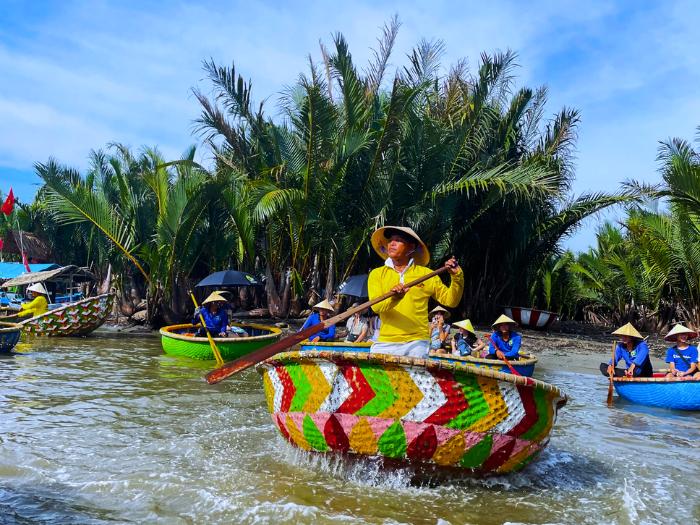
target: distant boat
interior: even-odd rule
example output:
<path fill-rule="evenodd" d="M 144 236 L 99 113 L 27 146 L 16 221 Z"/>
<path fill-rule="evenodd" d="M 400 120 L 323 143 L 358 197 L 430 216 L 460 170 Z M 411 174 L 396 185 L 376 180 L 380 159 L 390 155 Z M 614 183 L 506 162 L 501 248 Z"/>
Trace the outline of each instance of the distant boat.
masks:
<path fill-rule="evenodd" d="M 512 373 L 509 367 L 502 361 L 498 359 L 488 359 L 469 356 L 459 356 L 431 351 L 430 358 L 451 363 L 460 363 L 479 368 L 484 368 L 497 371 L 508 374 Z M 533 354 L 520 351 L 518 359 L 510 359 L 509 362 L 520 375 L 529 377 L 533 375 L 537 359 Z"/>
<path fill-rule="evenodd" d="M 523 307 L 508 306 L 504 308 L 504 313 L 509 317 L 516 321 L 522 327 L 538 330 L 546 330 L 558 319 L 559 314 L 543 310 L 533 308 Z"/>
<path fill-rule="evenodd" d="M 10 353 L 19 340 L 22 330 L 22 326 L 16 323 L 0 322 L 0 353 Z"/>

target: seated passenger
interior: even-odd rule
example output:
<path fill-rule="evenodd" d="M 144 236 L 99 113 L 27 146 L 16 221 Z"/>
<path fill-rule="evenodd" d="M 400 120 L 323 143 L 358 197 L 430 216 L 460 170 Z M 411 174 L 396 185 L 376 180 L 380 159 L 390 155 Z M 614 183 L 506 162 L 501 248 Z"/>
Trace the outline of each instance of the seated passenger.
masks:
<path fill-rule="evenodd" d="M 649 355 L 649 349 L 642 335 L 629 323 L 628 323 L 611 334 L 615 335 L 619 335 L 621 340 L 615 347 L 615 353 L 614 364 L 612 358 L 607 365 L 603 363 L 600 366 L 601 372 L 605 375 L 613 374 L 618 377 L 626 376 L 629 377 L 652 377 L 653 371 Z M 622 369 L 614 367 L 621 360 L 625 361 L 626 369 Z"/>
<path fill-rule="evenodd" d="M 515 331 L 518 325 L 515 321 L 505 315 L 501 315 L 492 325 L 494 331 L 490 337 L 488 353 L 484 358 L 491 359 L 518 359 L 521 342 L 521 335 Z"/>
<path fill-rule="evenodd" d="M 677 324 L 665 337 L 664 339 L 675 344 L 667 350 L 666 359 L 666 363 L 669 363 L 669 372 L 666 377 L 691 377 L 698 369 L 698 350 L 696 346 L 688 345 L 688 340 L 696 338 L 699 335 L 681 324 Z"/>
<path fill-rule="evenodd" d="M 438 306 L 429 312 L 429 320 L 430 318 L 429 329 L 431 338 L 430 347 L 430 351 L 437 351 L 441 350 L 450 332 L 450 325 L 445 323 L 451 313 L 441 306 Z"/>
<path fill-rule="evenodd" d="M 35 317 L 48 311 L 49 294 L 44 285 L 40 283 L 35 283 L 28 287 L 26 292 L 29 299 L 33 299 L 28 303 L 23 303 L 17 315 L 19 317 Z"/>
<path fill-rule="evenodd" d="M 206 328 L 213 337 L 227 337 L 226 328 L 228 324 L 228 316 L 226 310 L 227 300 L 218 292 L 213 292 L 203 301 L 201 306 L 195 310 L 192 324 L 197 325 L 201 325 L 200 314 L 203 319 Z M 207 333 L 203 326 L 200 326 L 196 333 L 196 337 L 206 337 Z"/>
<path fill-rule="evenodd" d="M 364 313 L 366 312 L 358 312 L 349 318 L 346 324 L 347 332 L 345 339 L 346 342 L 364 342 L 368 340 L 369 325 Z M 355 302 L 351 307 L 352 308 L 359 306 L 359 303 Z"/>
<path fill-rule="evenodd" d="M 477 336 L 470 319 L 454 323 L 454 326 L 458 328 L 459 332 L 454 336 L 451 343 L 453 355 L 479 357 L 482 351 L 485 347 L 485 343 Z"/>
<path fill-rule="evenodd" d="M 380 334 L 381 322 L 381 318 L 371 309 L 369 309 L 368 324 L 369 328 L 369 332 L 368 341 L 377 342 Z"/>
<path fill-rule="evenodd" d="M 324 300 L 313 306 L 313 311 L 307 319 L 300 330 L 301 331 L 324 321 L 334 314 L 333 306 L 326 300 Z M 331 325 L 331 326 L 320 331 L 308 339 L 313 342 L 317 341 L 326 342 L 330 342 L 334 340 L 335 336 L 335 325 Z"/>

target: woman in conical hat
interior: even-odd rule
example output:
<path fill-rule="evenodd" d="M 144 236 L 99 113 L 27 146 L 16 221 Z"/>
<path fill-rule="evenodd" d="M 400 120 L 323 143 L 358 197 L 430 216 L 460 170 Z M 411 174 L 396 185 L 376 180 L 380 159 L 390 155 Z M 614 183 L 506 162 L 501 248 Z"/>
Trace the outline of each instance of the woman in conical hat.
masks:
<path fill-rule="evenodd" d="M 48 306 L 49 294 L 45 286 L 41 283 L 34 283 L 27 288 L 27 294 L 30 299 L 33 299 L 28 303 L 22 304 L 20 310 L 17 314 L 18 317 L 34 317 L 42 314 L 48 311 Z"/>
<path fill-rule="evenodd" d="M 514 330 L 518 326 L 515 321 L 507 316 L 502 314 L 492 325 L 493 331 L 490 337 L 489 348 L 487 359 L 518 359 L 522 340 L 521 335 Z"/>
<path fill-rule="evenodd" d="M 698 333 L 678 323 L 663 339 L 676 344 L 667 349 L 666 361 L 669 365 L 669 372 L 666 377 L 689 377 L 696 373 L 698 369 L 698 351 L 697 347 L 688 343 L 688 341 L 697 337 Z"/>
<path fill-rule="evenodd" d="M 438 351 L 442 348 L 450 333 L 450 325 L 444 322 L 450 316 L 450 312 L 439 305 L 429 312 L 430 322 L 429 328 L 431 337 L 430 348 L 431 351 Z"/>
<path fill-rule="evenodd" d="M 620 342 L 617 343 L 615 350 L 614 364 L 612 359 L 608 362 L 607 366 L 602 363 L 600 368 L 602 373 L 608 377 L 612 372 L 617 376 L 640 377 L 651 377 L 653 374 L 653 370 L 649 356 L 649 349 L 643 337 L 630 322 L 611 333 L 620 337 Z M 616 368 L 617 363 L 621 360 L 625 362 L 626 368 L 624 369 Z"/>
<path fill-rule="evenodd" d="M 376 252 L 385 262 L 383 266 L 373 269 L 368 278 L 368 291 L 370 300 L 391 291 L 397 292 L 395 296 L 372 306 L 373 310 L 380 315 L 381 325 L 378 341 L 371 347 L 371 352 L 424 358 L 428 355 L 430 344 L 430 332 L 428 322 L 428 303 L 430 298 L 449 308 L 456 307 L 461 298 L 464 284 L 463 272 L 454 258 L 449 259 L 445 264 L 451 276 L 451 283 L 449 287 L 444 285 L 439 276 L 435 276 L 414 287 L 408 289 L 405 285 L 431 272 L 425 265 L 430 261 L 430 254 L 425 244 L 411 228 L 400 226 L 386 226 L 377 229 L 372 235 L 371 242 Z"/>
<path fill-rule="evenodd" d="M 486 346 L 484 342 L 478 337 L 470 320 L 466 319 L 455 323 L 452 325 L 456 327 L 460 330 L 453 338 L 451 343 L 453 355 L 480 357 L 482 351 Z"/>
<path fill-rule="evenodd" d="M 333 306 L 326 298 L 312 307 L 312 312 L 306 320 L 300 331 L 320 323 L 324 321 L 334 314 L 334 310 Z M 313 335 L 310 339 L 310 341 L 316 341 L 329 342 L 335 340 L 335 324 Z"/>
<path fill-rule="evenodd" d="M 227 301 L 220 291 L 214 291 L 202 302 L 200 308 L 196 309 L 193 320 L 193 324 L 197 325 L 201 325 L 200 314 L 204 321 L 207 329 L 212 336 L 217 337 L 227 337 L 228 315 L 225 307 Z M 204 327 L 200 327 L 196 332 L 196 336 L 201 337 L 207 336 Z"/>

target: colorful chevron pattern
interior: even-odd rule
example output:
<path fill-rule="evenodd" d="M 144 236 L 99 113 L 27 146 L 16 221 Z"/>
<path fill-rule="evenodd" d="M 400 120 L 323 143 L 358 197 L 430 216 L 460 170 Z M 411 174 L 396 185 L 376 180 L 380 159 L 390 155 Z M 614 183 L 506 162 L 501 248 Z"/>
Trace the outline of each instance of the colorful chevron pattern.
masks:
<path fill-rule="evenodd" d="M 35 336 L 79 336 L 86 335 L 103 324 L 111 310 L 114 297 L 112 293 L 88 298 L 50 311 L 22 322 L 24 333 Z"/>
<path fill-rule="evenodd" d="M 445 467 L 459 467 L 480 473 L 504 473 L 521 469 L 546 445 L 558 410 L 567 400 L 557 388 L 542 382 L 530 380 L 530 386 L 514 376 L 442 362 L 380 355 L 379 354 L 316 352 L 291 352 L 276 355 L 258 367 L 263 379 L 269 411 L 281 434 L 296 447 L 312 451 L 364 454 L 433 464 Z"/>

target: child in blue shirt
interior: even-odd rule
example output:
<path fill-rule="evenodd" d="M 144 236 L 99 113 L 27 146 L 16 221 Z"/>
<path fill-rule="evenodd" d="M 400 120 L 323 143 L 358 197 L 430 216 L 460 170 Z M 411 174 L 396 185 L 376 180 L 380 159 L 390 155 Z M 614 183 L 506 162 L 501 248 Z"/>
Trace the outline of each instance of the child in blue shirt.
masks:
<path fill-rule="evenodd" d="M 681 324 L 677 324 L 667 335 L 664 339 L 675 344 L 667 350 L 666 361 L 669 365 L 669 371 L 666 377 L 691 377 L 698 369 L 698 350 L 696 346 L 688 344 L 688 340 L 696 338 L 698 334 L 691 330 Z"/>
<path fill-rule="evenodd" d="M 620 336 L 621 342 L 618 342 L 615 348 L 614 361 L 610 360 L 607 365 L 601 364 L 601 372 L 605 375 L 609 375 L 613 372 L 615 376 L 640 377 L 652 377 L 653 370 L 649 356 L 649 349 L 642 335 L 629 323 L 628 323 L 611 334 Z M 620 360 L 624 361 L 626 368 L 623 370 L 615 367 Z"/>
<path fill-rule="evenodd" d="M 485 357 L 488 359 L 518 359 L 521 342 L 521 335 L 513 330 L 518 326 L 516 322 L 505 315 L 501 315 L 492 325 L 494 332 L 490 335 L 489 354 Z"/>
<path fill-rule="evenodd" d="M 470 356 L 479 357 L 481 351 L 485 346 L 484 342 L 478 338 L 471 322 L 468 318 L 464 320 L 454 323 L 454 326 L 458 328 L 459 332 L 454 336 L 451 343 L 453 355 L 463 356 Z"/>

